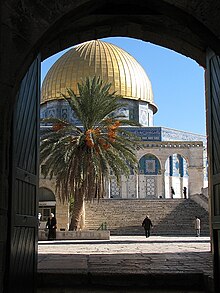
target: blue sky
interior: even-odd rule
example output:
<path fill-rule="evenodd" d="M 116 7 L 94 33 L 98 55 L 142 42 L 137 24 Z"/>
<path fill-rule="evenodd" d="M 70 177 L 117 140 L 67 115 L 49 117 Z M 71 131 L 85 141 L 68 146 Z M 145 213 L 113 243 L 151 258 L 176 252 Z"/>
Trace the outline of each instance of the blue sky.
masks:
<path fill-rule="evenodd" d="M 158 107 L 158 111 L 154 116 L 154 126 L 163 126 L 205 135 L 206 131 L 205 122 L 205 99 L 204 76 L 204 69 L 193 60 L 171 50 L 149 43 L 134 39 L 118 37 L 116 38 L 105 38 L 104 40 L 120 47 L 132 55 L 141 65 L 145 70 L 151 82 L 154 95 L 154 102 Z M 51 66 L 66 50 L 45 60 L 42 64 L 42 81 Z"/>

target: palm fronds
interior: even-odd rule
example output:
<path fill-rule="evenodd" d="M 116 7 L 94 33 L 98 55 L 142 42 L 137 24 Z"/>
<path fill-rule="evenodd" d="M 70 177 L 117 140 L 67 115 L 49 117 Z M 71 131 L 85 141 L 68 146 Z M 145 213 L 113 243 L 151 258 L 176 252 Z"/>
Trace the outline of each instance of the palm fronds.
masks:
<path fill-rule="evenodd" d="M 100 78 L 95 77 L 93 78 L 88 78 L 79 85 L 78 83 L 79 97 L 70 89 L 68 89 L 68 96 L 63 95 L 83 126 L 77 127 L 66 121 L 59 119 L 51 118 L 42 120 L 48 125 L 42 133 L 40 151 L 41 157 L 40 161 L 44 166 L 44 176 L 56 177 L 56 186 L 62 199 L 68 199 L 71 194 L 76 198 L 83 195 L 84 199 L 100 198 L 104 196 L 106 181 L 109 177 L 110 171 L 116 177 L 118 182 L 120 182 L 121 175 L 129 175 L 132 170 L 137 170 L 136 149 L 138 142 L 137 137 L 124 129 L 120 126 L 132 126 L 137 125 L 137 123 L 127 120 L 121 115 L 117 114 L 120 108 L 124 106 L 120 101 L 120 97 L 115 95 L 115 93 L 109 93 L 111 84 L 103 84 Z"/>

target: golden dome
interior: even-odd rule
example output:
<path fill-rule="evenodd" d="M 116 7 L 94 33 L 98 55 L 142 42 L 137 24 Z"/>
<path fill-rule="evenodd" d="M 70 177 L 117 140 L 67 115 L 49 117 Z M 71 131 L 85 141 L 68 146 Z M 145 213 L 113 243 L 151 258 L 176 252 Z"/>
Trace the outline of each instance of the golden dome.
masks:
<path fill-rule="evenodd" d="M 71 88 L 77 95 L 78 93 L 77 83 L 89 76 L 100 76 L 103 81 L 112 84 L 111 90 L 127 99 L 138 100 L 148 102 L 153 106 L 153 111 L 156 112 L 157 108 L 154 104 L 153 99 L 153 95 L 151 83 L 143 68 L 141 66 L 132 56 L 120 48 L 112 44 L 97 40 L 93 40 L 78 45 L 66 52 L 62 57 L 57 60 L 48 72 L 43 82 L 41 94 L 41 102 L 42 104 L 48 101 L 62 99 L 60 93 L 67 94 L 66 88 Z"/>

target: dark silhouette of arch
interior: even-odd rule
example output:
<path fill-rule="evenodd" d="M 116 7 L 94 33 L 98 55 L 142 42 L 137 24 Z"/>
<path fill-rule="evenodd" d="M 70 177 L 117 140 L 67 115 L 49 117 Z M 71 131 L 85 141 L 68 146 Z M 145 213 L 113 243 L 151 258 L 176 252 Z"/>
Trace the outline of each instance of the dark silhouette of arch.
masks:
<path fill-rule="evenodd" d="M 9 217 L 14 212 L 8 208 L 8 202 L 13 202 L 11 188 L 14 179 L 12 177 L 14 165 L 11 154 L 9 154 L 11 139 L 15 134 L 11 128 L 12 114 L 15 109 L 16 95 L 20 87 L 21 82 L 35 58 L 40 52 L 42 60 L 61 50 L 84 41 L 109 36 L 123 36 L 139 38 L 174 50 L 193 59 L 201 65 L 207 68 L 207 100 L 210 149 L 210 177 L 214 179 L 215 186 L 211 189 L 217 213 L 213 214 L 214 227 L 219 227 L 219 179 L 219 140 L 219 113 L 218 109 L 219 101 L 219 86 L 220 68 L 219 64 L 220 46 L 220 37 L 219 18 L 220 2 L 212 0 L 186 1 L 180 5 L 179 1 L 172 2 L 160 0 L 156 1 L 138 0 L 134 2 L 128 1 L 118 1 L 114 0 L 106 1 L 88 0 L 84 1 L 48 1 L 46 6 L 42 1 L 32 1 L 31 6 L 29 1 L 20 1 L 18 6 L 12 1 L 1 1 L 1 36 L 2 51 L 1 68 L 2 72 L 1 79 L 1 102 L 0 106 L 1 116 L 1 137 L 0 152 L 1 187 L 3 198 L 0 203 L 1 216 L 6 225 L 3 229 L 2 246 L 4 250 L 2 255 L 6 255 L 6 244 L 10 246 L 11 238 L 10 233 L 12 229 Z M 219 274 L 220 270 L 219 252 L 219 228 L 213 228 L 216 292 L 220 290 Z M 4 256 L 0 264 L 4 275 L 5 269 L 4 265 L 6 260 Z M 211 48 L 215 53 L 211 52 L 207 53 L 207 48 Z M 28 176 L 24 174 L 24 181 L 28 181 Z"/>
<path fill-rule="evenodd" d="M 56 201 L 55 196 L 55 194 L 49 189 L 44 187 L 40 187 L 39 190 L 39 202 L 46 201 Z"/>

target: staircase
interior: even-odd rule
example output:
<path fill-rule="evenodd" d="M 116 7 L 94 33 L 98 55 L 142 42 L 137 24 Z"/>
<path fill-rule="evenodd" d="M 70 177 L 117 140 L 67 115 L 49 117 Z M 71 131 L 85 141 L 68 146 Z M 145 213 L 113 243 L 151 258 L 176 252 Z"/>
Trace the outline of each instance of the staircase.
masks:
<path fill-rule="evenodd" d="M 143 199 L 136 199 L 132 200 L 128 199 L 104 199 L 97 201 L 87 202 L 85 206 L 86 215 L 85 228 L 88 230 L 96 230 L 104 223 L 106 223 L 107 229 L 110 230 L 111 235 L 145 235 L 141 225 L 145 216 L 148 215 L 152 221 L 153 225 L 152 235 L 172 235 L 176 236 L 180 235 L 195 236 L 195 231 L 194 224 L 195 216 L 198 216 L 201 220 L 201 236 L 209 236 L 209 218 L 208 211 L 193 200 L 189 199 L 153 199 L 149 200 Z"/>

